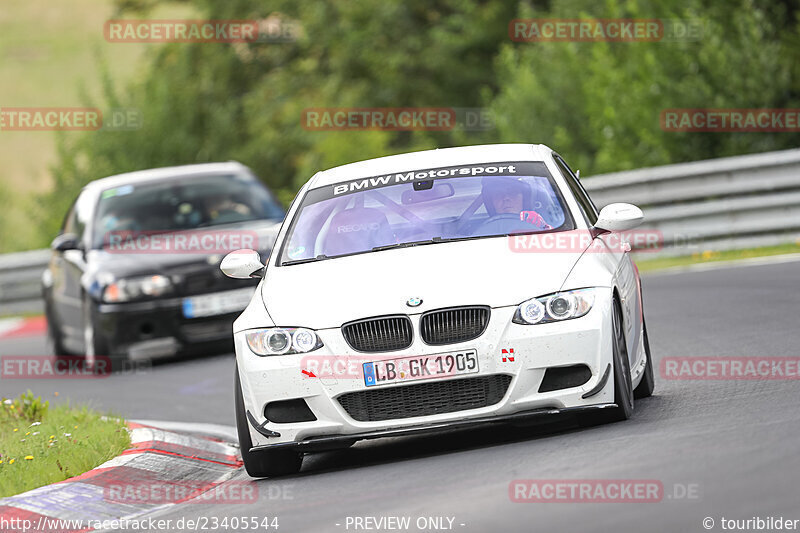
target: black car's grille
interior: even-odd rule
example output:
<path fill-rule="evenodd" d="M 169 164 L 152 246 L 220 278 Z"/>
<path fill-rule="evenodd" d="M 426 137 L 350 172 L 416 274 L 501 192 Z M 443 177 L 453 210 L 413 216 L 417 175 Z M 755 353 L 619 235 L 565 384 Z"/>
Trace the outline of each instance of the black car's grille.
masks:
<path fill-rule="evenodd" d="M 489 321 L 490 311 L 489 307 L 481 306 L 473 307 L 457 307 L 428 312 L 422 315 L 420 322 L 421 335 L 424 342 L 430 345 L 442 345 L 468 341 L 479 337 L 485 330 Z"/>
<path fill-rule="evenodd" d="M 210 319 L 189 319 L 180 326 L 180 332 L 182 336 L 190 341 L 197 342 L 215 340 L 228 338 L 232 340 L 233 336 L 233 318 L 227 318 L 224 320 L 215 317 Z M 230 313 L 227 315 L 238 315 L 238 313 Z"/>
<path fill-rule="evenodd" d="M 404 349 L 411 345 L 413 337 L 411 321 L 407 316 L 388 316 L 351 322 L 343 325 L 342 330 L 344 338 L 353 349 L 363 352 L 381 352 Z"/>
<path fill-rule="evenodd" d="M 397 386 L 346 393 L 337 399 L 349 416 L 358 421 L 382 421 L 432 415 L 480 408 L 496 404 L 502 400 L 513 377 L 504 373 L 485 376 L 422 383 L 411 385 Z"/>
<path fill-rule="evenodd" d="M 196 295 L 229 290 L 249 286 L 254 286 L 258 280 L 235 280 L 227 277 L 213 268 L 207 270 L 183 274 L 182 295 Z"/>

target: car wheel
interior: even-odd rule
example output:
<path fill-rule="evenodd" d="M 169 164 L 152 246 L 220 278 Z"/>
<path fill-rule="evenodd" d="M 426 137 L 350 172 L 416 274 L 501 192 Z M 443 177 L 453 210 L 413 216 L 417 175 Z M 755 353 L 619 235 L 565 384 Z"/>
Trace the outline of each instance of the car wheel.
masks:
<path fill-rule="evenodd" d="M 99 373 L 104 373 L 121 369 L 125 361 L 125 357 L 111 356 L 107 345 L 100 336 L 96 334 L 96 320 L 92 308 L 92 302 L 88 297 L 84 299 L 83 311 L 84 315 L 83 319 L 84 355 L 85 365 L 89 368 L 96 368 Z M 111 368 L 107 369 L 103 368 L 97 368 L 100 355 L 111 364 Z"/>
<path fill-rule="evenodd" d="M 290 450 L 263 450 L 255 452 L 250 451 L 252 444 L 245 410 L 239 374 L 237 365 L 235 372 L 235 399 L 236 423 L 241 453 L 246 471 L 252 477 L 271 477 L 296 473 L 301 469 L 302 457 L 300 453 Z"/>
<path fill-rule="evenodd" d="M 46 328 L 46 350 L 48 354 L 60 358 L 71 356 L 63 346 L 63 339 L 60 328 L 53 317 L 52 312 L 47 305 L 45 308 Z"/>
<path fill-rule="evenodd" d="M 646 324 L 643 320 L 643 341 L 647 360 L 643 378 L 642 379 L 634 391 L 634 398 L 637 399 L 651 397 L 655 386 L 653 364 L 646 327 Z"/>
<path fill-rule="evenodd" d="M 614 393 L 614 403 L 618 406 L 614 408 L 606 408 L 593 413 L 586 413 L 579 418 L 579 423 L 584 426 L 590 426 L 626 420 L 632 415 L 634 407 L 633 403 L 634 397 L 632 387 L 629 362 L 628 358 L 621 311 L 619 305 L 615 299 L 613 303 L 612 318 L 612 346 Z"/>

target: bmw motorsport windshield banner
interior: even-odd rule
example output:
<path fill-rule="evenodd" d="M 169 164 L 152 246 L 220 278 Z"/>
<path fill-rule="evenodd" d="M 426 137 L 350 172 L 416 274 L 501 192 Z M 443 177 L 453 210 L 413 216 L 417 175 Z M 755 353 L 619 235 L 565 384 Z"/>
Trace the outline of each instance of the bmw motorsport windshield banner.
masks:
<path fill-rule="evenodd" d="M 376 189 L 402 183 L 410 183 L 461 177 L 488 176 L 550 176 L 544 164 L 540 162 L 498 162 L 472 165 L 464 165 L 404 171 L 377 176 L 364 178 L 338 183 L 308 192 L 315 202 L 356 192 Z"/>

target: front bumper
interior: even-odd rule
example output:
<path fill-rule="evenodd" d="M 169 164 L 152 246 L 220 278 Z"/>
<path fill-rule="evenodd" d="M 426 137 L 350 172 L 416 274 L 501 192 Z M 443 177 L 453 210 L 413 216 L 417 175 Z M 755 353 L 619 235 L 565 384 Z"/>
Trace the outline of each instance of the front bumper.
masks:
<path fill-rule="evenodd" d="M 433 381 L 502 374 L 510 375 L 512 379 L 502 399 L 492 405 L 454 412 L 377 421 L 357 421 L 349 415 L 337 398 L 347 393 L 413 385 L 422 381 L 413 381 L 376 387 L 366 387 L 362 377 L 334 376 L 309 377 L 304 373 L 307 355 L 260 357 L 251 353 L 242 332 L 236 333 L 234 339 L 245 407 L 269 436 L 262 434 L 251 425 L 250 432 L 254 450 L 277 446 L 291 446 L 303 450 L 311 450 L 359 440 L 494 423 L 571 411 L 613 407 L 613 381 L 606 372 L 611 362 L 611 290 L 597 288 L 593 309 L 583 317 L 562 322 L 533 325 L 519 325 L 511 322 L 516 307 L 493 308 L 487 330 L 476 340 L 443 346 L 427 346 L 417 336 L 409 348 L 392 353 L 391 357 L 423 356 L 473 349 L 478 353 L 480 373 L 423 380 Z M 265 420 L 265 407 L 269 402 L 302 398 L 316 417 L 315 421 L 288 423 L 273 423 Z M 539 393 L 547 368 L 584 365 L 591 370 L 591 378 L 579 386 Z M 311 354 L 317 358 L 351 356 L 361 362 L 371 356 L 350 349 L 338 328 L 317 331 L 325 346 Z M 410 315 L 417 332 L 419 315 Z M 387 354 L 372 354 L 377 359 L 385 358 Z"/>
<path fill-rule="evenodd" d="M 210 349 L 223 350 L 232 348 L 232 325 L 239 313 L 232 313 L 200 318 L 185 318 L 182 309 L 182 298 L 171 298 L 159 300 L 114 304 L 100 304 L 97 308 L 95 326 L 95 334 L 102 338 L 111 355 L 125 356 L 133 360 L 154 358 L 196 353 Z"/>

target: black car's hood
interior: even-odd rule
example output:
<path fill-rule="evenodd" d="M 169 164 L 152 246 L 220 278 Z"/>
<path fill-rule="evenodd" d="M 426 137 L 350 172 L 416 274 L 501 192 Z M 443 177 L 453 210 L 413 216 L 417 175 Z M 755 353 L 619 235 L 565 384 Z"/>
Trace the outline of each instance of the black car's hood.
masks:
<path fill-rule="evenodd" d="M 214 248 L 202 253 L 172 252 L 143 249 L 132 250 L 103 248 L 90 250 L 86 255 L 86 273 L 88 285 L 105 285 L 116 279 L 157 274 L 176 277 L 173 281 L 180 282 L 181 277 L 192 273 L 213 271 L 223 277 L 218 267 L 222 259 L 229 250 Z M 189 235 L 204 231 L 211 232 L 219 230 L 228 232 L 246 231 L 257 236 L 258 250 L 262 255 L 262 261 L 270 253 L 281 223 L 260 221 L 255 223 L 228 225 L 182 233 Z"/>

